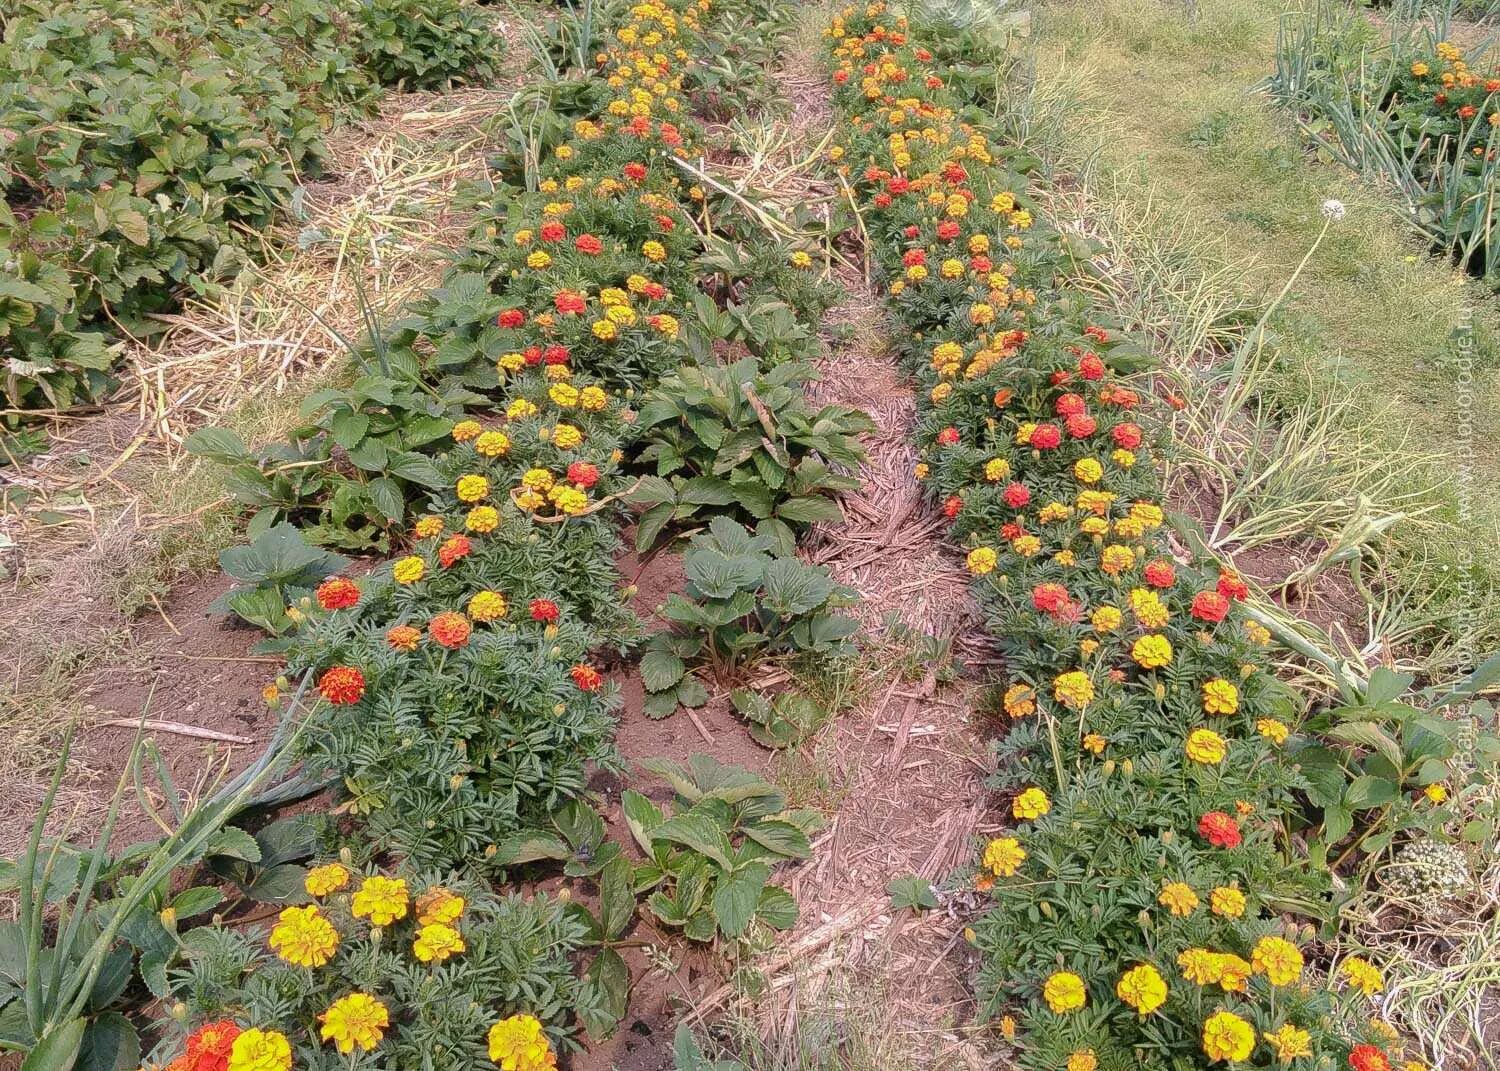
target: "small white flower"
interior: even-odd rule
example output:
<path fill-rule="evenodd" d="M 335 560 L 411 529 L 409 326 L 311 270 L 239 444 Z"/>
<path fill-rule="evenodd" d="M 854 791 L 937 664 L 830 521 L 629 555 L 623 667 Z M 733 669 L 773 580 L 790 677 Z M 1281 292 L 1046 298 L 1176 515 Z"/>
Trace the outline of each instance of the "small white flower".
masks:
<path fill-rule="evenodd" d="M 1342 201 L 1330 198 L 1324 201 L 1321 206 L 1321 213 L 1327 219 L 1333 222 L 1341 222 L 1346 216 L 1347 212 L 1346 207 Z"/>

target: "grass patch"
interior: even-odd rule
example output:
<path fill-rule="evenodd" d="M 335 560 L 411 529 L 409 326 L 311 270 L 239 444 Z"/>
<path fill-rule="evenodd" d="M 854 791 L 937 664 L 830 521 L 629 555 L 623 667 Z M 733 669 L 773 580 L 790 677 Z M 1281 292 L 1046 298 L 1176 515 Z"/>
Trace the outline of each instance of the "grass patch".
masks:
<path fill-rule="evenodd" d="M 1488 608 L 1500 577 L 1500 524 L 1488 490 L 1500 481 L 1500 302 L 1480 284 L 1431 256 L 1404 224 L 1392 195 L 1311 154 L 1258 87 L 1269 71 L 1280 4 L 1257 0 L 1204 0 L 1191 20 L 1177 4 L 1130 0 L 1106 8 L 1065 0 L 1041 6 L 1033 44 L 1034 80 L 1010 108 L 1017 133 L 1054 173 L 1076 176 L 1085 219 L 1121 261 L 1117 278 L 1102 282 L 1127 322 L 1147 332 L 1168 366 L 1222 395 L 1232 368 L 1225 356 L 1248 338 L 1254 389 L 1234 396 L 1252 407 L 1243 456 L 1256 477 L 1297 443 L 1298 426 L 1316 433 L 1317 451 L 1303 449 L 1298 464 L 1318 480 L 1279 480 L 1273 503 L 1250 488 L 1258 512 L 1270 505 L 1297 515 L 1291 528 L 1334 544 L 1357 513 L 1396 518 L 1369 539 L 1387 569 L 1370 615 L 1372 635 L 1352 646 L 1388 658 L 1391 637 L 1437 646 L 1419 660 L 1435 671 L 1463 665 L 1500 642 L 1500 614 Z M 1344 203 L 1348 216 L 1327 229 L 1320 207 L 1330 197 Z M 1262 336 L 1249 327 L 1274 303 Z M 1268 451 L 1263 437 L 1279 423 L 1277 448 Z M 1222 431 L 1227 418 L 1199 412 Z"/>

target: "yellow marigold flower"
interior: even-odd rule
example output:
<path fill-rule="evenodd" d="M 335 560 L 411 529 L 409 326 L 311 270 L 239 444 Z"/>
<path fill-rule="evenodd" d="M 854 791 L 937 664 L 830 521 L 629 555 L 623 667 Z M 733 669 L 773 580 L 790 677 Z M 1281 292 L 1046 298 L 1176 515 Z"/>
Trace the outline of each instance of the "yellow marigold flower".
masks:
<path fill-rule="evenodd" d="M 288 907 L 280 913 L 278 923 L 271 929 L 268 945 L 283 961 L 298 966 L 313 968 L 323 966 L 331 959 L 339 944 L 339 935 L 331 923 L 321 915 L 317 904 L 304 907 Z"/>
<path fill-rule="evenodd" d="M 530 468 L 522 475 L 521 482 L 528 489 L 545 492 L 553 486 L 555 479 L 552 473 L 546 469 L 536 468 Z"/>
<path fill-rule="evenodd" d="M 1224 715 L 1233 714 L 1238 708 L 1239 695 L 1237 687 L 1231 682 L 1222 678 L 1213 678 L 1202 685 L 1202 701 L 1205 712 L 1211 715 Z"/>
<path fill-rule="evenodd" d="M 607 407 L 608 397 L 605 391 L 597 386 L 586 386 L 578 394 L 579 405 L 586 411 L 591 412 L 601 411 Z"/>
<path fill-rule="evenodd" d="M 442 963 L 453 955 L 465 952 L 466 946 L 459 931 L 445 924 L 439 923 L 430 923 L 421 927 L 413 943 L 413 954 L 424 963 Z"/>
<path fill-rule="evenodd" d="M 1215 887 L 1210 893 L 1210 906 L 1214 914 L 1224 917 L 1233 918 L 1240 918 L 1246 909 L 1247 903 L 1244 893 L 1233 885 Z"/>
<path fill-rule="evenodd" d="M 1164 513 L 1158 505 L 1148 502 L 1136 502 L 1131 505 L 1129 512 L 1131 518 L 1138 521 L 1149 528 L 1159 527 L 1164 523 L 1165 517 Z"/>
<path fill-rule="evenodd" d="M 1381 972 L 1367 960 L 1361 957 L 1350 957 L 1341 964 L 1340 973 L 1351 988 L 1357 989 L 1368 998 L 1384 990 L 1384 981 Z"/>
<path fill-rule="evenodd" d="M 1095 484 L 1103 477 L 1103 468 L 1095 458 L 1083 458 L 1075 463 L 1073 470 L 1075 478 L 1080 482 L 1086 484 Z"/>
<path fill-rule="evenodd" d="M 558 448 L 567 450 L 576 449 L 583 441 L 582 433 L 578 428 L 572 425 L 559 423 L 554 429 L 552 435 L 552 441 Z"/>
<path fill-rule="evenodd" d="M 466 903 L 465 899 L 442 886 L 431 886 L 416 899 L 415 908 L 418 920 L 422 924 L 440 923 L 451 924 L 461 917 Z"/>
<path fill-rule="evenodd" d="M 541 493 L 531 490 L 525 490 L 515 495 L 514 500 L 518 507 L 529 512 L 534 512 L 546 503 L 546 499 Z"/>
<path fill-rule="evenodd" d="M 1101 755 L 1106 749 L 1108 745 L 1107 738 L 1097 733 L 1087 733 L 1082 740 L 1082 746 L 1096 756 Z"/>
<path fill-rule="evenodd" d="M 1127 971 L 1117 982 L 1116 995 L 1141 1016 L 1149 1015 L 1163 1004 L 1167 998 L 1168 988 L 1165 981 L 1152 964 L 1141 964 Z"/>
<path fill-rule="evenodd" d="M 919 480 L 926 479 L 930 473 L 930 466 L 924 462 L 919 462 L 914 467 L 914 477 Z"/>
<path fill-rule="evenodd" d="M 1098 1065 L 1097 1057 L 1093 1050 L 1091 1048 L 1073 1051 L 1068 1057 L 1066 1063 L 1066 1071 L 1097 1071 Z"/>
<path fill-rule="evenodd" d="M 1426 786 L 1423 791 L 1426 798 L 1431 802 L 1435 804 L 1443 804 L 1448 798 L 1449 793 L 1445 785 L 1440 782 L 1435 782 Z"/>
<path fill-rule="evenodd" d="M 1170 619 L 1170 612 L 1157 593 L 1146 588 L 1134 588 L 1129 594 L 1129 603 L 1138 622 L 1145 628 L 1164 628 Z"/>
<path fill-rule="evenodd" d="M 983 854 L 983 866 L 998 877 L 1009 877 L 1014 875 L 1028 855 L 1017 839 L 1012 837 L 1002 837 L 991 840 L 987 845 Z"/>
<path fill-rule="evenodd" d="M 345 867 L 337 863 L 331 863 L 311 868 L 304 879 L 305 890 L 309 895 L 320 898 L 345 887 L 349 881 L 349 873 Z"/>
<path fill-rule="evenodd" d="M 625 290 L 613 287 L 609 287 L 599 290 L 599 299 L 601 304 L 606 307 L 628 304 L 629 299 Z"/>
<path fill-rule="evenodd" d="M 1410 69 L 1412 74 L 1417 77 L 1424 77 L 1430 73 L 1430 66 L 1426 62 L 1420 61 L 1412 63 Z"/>
<path fill-rule="evenodd" d="M 1246 992 L 1248 988 L 1248 979 L 1252 972 L 1251 966 L 1246 960 L 1232 953 L 1222 953 L 1217 956 L 1218 983 L 1225 992 Z"/>
<path fill-rule="evenodd" d="M 666 250 L 663 244 L 654 240 L 649 240 L 642 244 L 641 250 L 642 254 L 649 260 L 659 263 L 665 260 L 667 255 Z"/>
<path fill-rule="evenodd" d="M 1012 541 L 1012 549 L 1022 557 L 1031 557 L 1039 553 L 1041 546 L 1039 538 L 1028 534 L 1019 537 Z"/>
<path fill-rule="evenodd" d="M 1003 707 L 1007 715 L 1013 718 L 1027 717 L 1036 711 L 1035 692 L 1029 685 L 1017 683 L 1008 688 L 1004 694 L 1003 701 Z"/>
<path fill-rule="evenodd" d="M 494 1024 L 488 1034 L 488 1049 L 490 1059 L 501 1067 L 502 1071 L 543 1071 L 555 1067 L 556 1060 L 540 1021 L 530 1015 L 521 1014 L 504 1019 Z"/>
<path fill-rule="evenodd" d="M 1008 461 L 1003 458 L 995 458 L 986 462 L 984 469 L 984 478 L 990 482 L 999 482 L 1009 478 L 1012 470 Z"/>
<path fill-rule="evenodd" d="M 1286 1023 L 1276 1031 L 1263 1033 L 1264 1040 L 1275 1050 L 1279 1062 L 1288 1063 L 1297 1058 L 1312 1055 L 1311 1036 L 1308 1031 L 1301 1029 L 1290 1023 Z"/>
<path fill-rule="evenodd" d="M 1095 692 L 1092 682 L 1087 674 L 1080 670 L 1072 670 L 1059 675 L 1054 681 L 1054 698 L 1069 709 L 1080 710 L 1093 700 Z"/>
<path fill-rule="evenodd" d="M 1158 897 L 1158 903 L 1167 907 L 1172 915 L 1179 917 L 1186 917 L 1192 914 L 1201 902 L 1192 887 L 1183 882 L 1172 882 L 1164 886 Z"/>
<path fill-rule="evenodd" d="M 998 559 L 996 551 L 988 547 L 978 547 L 969 552 L 966 559 L 966 563 L 971 574 L 978 576 L 987 574 L 993 571 L 996 566 Z"/>
<path fill-rule="evenodd" d="M 456 423 L 452 430 L 452 436 L 456 442 L 466 442 L 479 436 L 483 431 L 482 427 L 476 420 L 466 419 Z"/>
<path fill-rule="evenodd" d="M 534 232 L 530 229 L 522 229 L 516 233 L 513 240 L 516 245 L 521 246 L 529 245 L 534 239 Z"/>
<path fill-rule="evenodd" d="M 906 268 L 905 274 L 908 281 L 919 282 L 927 279 L 928 271 L 924 265 L 919 264 L 915 264 Z"/>
<path fill-rule="evenodd" d="M 606 318 L 592 322 L 591 329 L 594 336 L 603 341 L 610 341 L 616 338 L 618 330 L 615 324 Z"/>
<path fill-rule="evenodd" d="M 1070 549 L 1065 549 L 1056 553 L 1053 558 L 1059 565 L 1070 567 L 1076 564 L 1076 554 Z M 1085 642 L 1097 645 L 1096 641 L 1090 640 Z"/>
<path fill-rule="evenodd" d="M 1062 502 L 1050 501 L 1038 511 L 1038 520 L 1042 523 L 1051 523 L 1067 519 L 1072 513 L 1071 507 Z"/>
<path fill-rule="evenodd" d="M 354 992 L 336 1001 L 318 1018 L 322 1024 L 320 1035 L 324 1041 L 332 1040 L 340 1053 L 351 1054 L 356 1046 L 366 1052 L 373 1050 L 381 1041 L 390 1022 L 388 1010 L 382 1002 L 366 992 Z"/>
<path fill-rule="evenodd" d="M 489 480 L 482 475 L 468 474 L 459 478 L 456 485 L 456 493 L 458 498 L 465 503 L 476 503 L 487 497 L 490 490 Z"/>
<path fill-rule="evenodd" d="M 1087 992 L 1082 978 L 1077 974 L 1066 971 L 1057 971 L 1048 977 L 1043 988 L 1043 997 L 1050 1009 L 1057 1014 L 1062 1014 L 1083 1008 L 1087 999 Z"/>
<path fill-rule="evenodd" d="M 1111 460 L 1119 467 L 1123 469 L 1128 469 L 1133 468 L 1137 461 L 1137 457 L 1134 452 L 1124 448 L 1117 448 L 1110 453 Z"/>
<path fill-rule="evenodd" d="M 988 236 L 983 234 L 975 234 L 968 238 L 967 247 L 970 253 L 976 255 L 988 252 L 990 245 L 990 240 Z"/>
<path fill-rule="evenodd" d="M 407 885 L 404 879 L 373 875 L 366 878 L 351 900 L 351 913 L 358 918 L 368 918 L 373 926 L 385 926 L 406 916 L 408 909 Z"/>
<path fill-rule="evenodd" d="M 414 527 L 414 531 L 417 538 L 422 539 L 434 537 L 442 533 L 445 527 L 445 523 L 443 517 L 432 515 L 427 515 L 418 520 Z"/>
<path fill-rule="evenodd" d="M 1121 544 L 1110 544 L 1102 550 L 1100 567 L 1107 575 L 1116 576 L 1134 567 L 1135 563 L 1135 554 L 1129 547 Z"/>
<path fill-rule="evenodd" d="M 942 382 L 933 387 L 930 393 L 931 401 L 935 404 L 939 404 L 945 400 L 951 395 L 953 388 L 952 384 L 948 382 Z"/>
<path fill-rule="evenodd" d="M 1014 800 L 1012 807 L 1013 816 L 1019 820 L 1033 820 L 1047 814 L 1051 808 L 1050 801 L 1044 791 L 1036 786 L 1025 788 Z"/>
<path fill-rule="evenodd" d="M 239 1033 L 232 1044 L 226 1071 L 291 1071 L 292 1057 L 289 1041 L 281 1032 L 250 1028 Z"/>
<path fill-rule="evenodd" d="M 1207 949 L 1196 947 L 1191 947 L 1178 954 L 1177 962 L 1185 980 L 1200 986 L 1206 986 L 1219 981 L 1222 973 L 1221 956 Z"/>
<path fill-rule="evenodd" d="M 410 555 L 397 560 L 394 564 L 392 574 L 395 581 L 400 584 L 407 585 L 414 583 L 422 578 L 425 573 L 425 562 L 420 556 Z"/>
<path fill-rule="evenodd" d="M 1109 633 L 1120 627 L 1123 620 L 1123 616 L 1120 610 L 1112 606 L 1105 605 L 1097 608 L 1091 615 L 1091 626 L 1099 633 Z"/>
<path fill-rule="evenodd" d="M 955 279 L 961 277 L 965 271 L 963 262 L 955 258 L 948 258 L 941 263 L 940 268 L 940 274 L 943 278 L 950 279 Z"/>
<path fill-rule="evenodd" d="M 1132 646 L 1132 657 L 1142 668 L 1151 669 L 1164 667 L 1172 663 L 1173 649 L 1170 642 L 1165 636 L 1158 634 L 1148 634 L 1137 639 Z"/>
<path fill-rule="evenodd" d="M 1246 1060 L 1253 1050 L 1255 1042 L 1255 1031 L 1249 1023 L 1235 1013 L 1221 1009 L 1205 1021 L 1202 1034 L 1202 1047 L 1210 1062 L 1234 1062 Z"/>
<path fill-rule="evenodd" d="M 534 270 L 543 270 L 550 266 L 552 262 L 552 257 L 545 250 L 536 250 L 528 254 L 526 261 L 527 267 Z"/>
<path fill-rule="evenodd" d="M 1191 760 L 1208 765 L 1214 765 L 1223 761 L 1227 754 L 1227 743 L 1218 733 L 1206 728 L 1198 728 L 1189 733 L 1185 745 L 1185 752 Z"/>
<path fill-rule="evenodd" d="M 662 313 L 652 318 L 652 322 L 659 333 L 670 339 L 675 339 L 678 335 L 680 328 L 679 321 L 670 314 Z"/>
<path fill-rule="evenodd" d="M 504 596 L 492 590 L 484 590 L 474 594 L 467 603 L 467 614 L 474 620 L 480 622 L 490 622 L 505 617 L 508 609 Z"/>
<path fill-rule="evenodd" d="M 621 305 L 606 307 L 605 314 L 606 318 L 617 325 L 623 327 L 633 325 L 637 320 L 637 315 L 629 306 Z"/>
<path fill-rule="evenodd" d="M 525 360 L 524 355 L 518 352 L 511 352 L 503 355 L 497 361 L 498 368 L 502 371 L 514 373 L 525 367 Z"/>
<path fill-rule="evenodd" d="M 1289 986 L 1301 977 L 1303 958 L 1300 949 L 1282 937 L 1268 936 L 1260 939 L 1252 950 L 1251 965 L 1253 973 L 1265 973 L 1272 986 Z"/>
<path fill-rule="evenodd" d="M 480 435 L 475 442 L 475 451 L 482 456 L 492 458 L 502 456 L 508 453 L 511 445 L 509 437 L 503 431 L 493 430 Z"/>
<path fill-rule="evenodd" d="M 1259 734 L 1278 746 L 1286 742 L 1289 735 L 1289 728 L 1279 720 L 1272 718 L 1263 718 L 1256 721 L 1256 729 Z"/>
<path fill-rule="evenodd" d="M 1007 1014 L 1000 1019 L 1000 1031 L 1002 1036 L 1008 1040 L 1014 1040 L 1016 1033 L 1016 1023 L 1014 1017 Z"/>
<path fill-rule="evenodd" d="M 580 394 L 578 389 L 567 383 L 555 383 L 548 389 L 548 396 L 552 402 L 562 408 L 572 408 L 578 405 Z"/>
<path fill-rule="evenodd" d="M 466 530 L 481 534 L 486 534 L 493 531 L 500 525 L 500 514 L 493 506 L 481 505 L 475 507 L 468 512 L 465 519 Z"/>

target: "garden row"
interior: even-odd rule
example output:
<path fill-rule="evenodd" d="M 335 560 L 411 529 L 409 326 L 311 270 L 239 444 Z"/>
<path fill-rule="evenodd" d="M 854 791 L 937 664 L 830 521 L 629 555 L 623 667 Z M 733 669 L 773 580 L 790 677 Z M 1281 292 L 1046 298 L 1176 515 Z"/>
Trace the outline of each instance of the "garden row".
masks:
<path fill-rule="evenodd" d="M 1429 14 L 1419 9 L 1381 27 L 1356 8 L 1333 0 L 1323 0 L 1281 22 L 1276 45 L 1276 64 L 1269 85 L 1279 100 L 1297 113 L 1306 130 L 1354 171 L 1399 189 L 1413 223 L 1446 255 L 1475 274 L 1493 281 L 1500 276 L 1500 242 L 1493 241 L 1500 214 L 1500 65 L 1481 48 L 1473 59 L 1445 38 L 1450 26 L 1441 9 Z"/>
<path fill-rule="evenodd" d="M 345 115 L 369 112 L 384 86 L 435 87 L 457 78 L 491 76 L 500 45 L 487 10 L 464 0 L 295 0 L 267 5 L 249 0 L 190 0 L 176 4 L 107 0 L 21 0 L 0 16 L 0 350 L 6 366 L 1 390 L 9 426 L 36 408 L 65 409 L 105 394 L 124 339 L 149 337 L 164 327 L 152 314 L 172 311 L 185 293 L 201 293 L 243 269 L 261 246 L 265 229 L 294 215 L 300 183 L 321 175 L 328 160 L 324 133 Z"/>
<path fill-rule="evenodd" d="M 908 21 L 879 2 L 843 10 L 828 30 L 842 136 L 833 154 L 849 176 L 901 336 L 896 348 L 919 384 L 918 475 L 950 521 L 1011 678 L 1002 702 L 1011 727 L 994 748 L 1015 828 L 985 845 L 978 882 L 993 899 L 971 936 L 982 957 L 980 995 L 1029 1068 L 1084 1071 L 1229 1063 L 1287 1064 L 1383 1071 L 1412 1053 L 1370 1010 L 1383 978 L 1365 957 L 1345 955 L 1325 977 L 1310 941 L 1336 915 L 1330 859 L 1387 851 L 1398 836 L 1443 834 L 1461 824 L 1449 788 L 1465 776 L 1453 724 L 1397 701 L 1410 681 L 1380 672 L 1347 706 L 1310 720 L 1302 698 L 1268 669 L 1269 632 L 1243 606 L 1251 591 L 1235 571 L 1185 559 L 1169 528 L 1158 469 L 1161 451 L 1145 395 L 1125 378 L 1145 367 L 1139 352 L 1065 278 L 1077 269 L 1070 246 L 1032 214 L 1021 155 L 1004 147 L 983 107 L 994 83 L 973 61 L 984 49 L 963 27 Z M 1494 760 L 1494 746 L 1481 740 L 1473 753 Z"/>
<path fill-rule="evenodd" d="M 567 74 L 544 120 L 497 158 L 497 181 L 474 194 L 474 226 L 440 285 L 363 342 L 349 386 L 308 398 L 309 425 L 255 453 L 220 428 L 196 433 L 189 447 L 224 462 L 251 515 L 251 544 L 226 552 L 225 565 L 241 582 L 225 607 L 272 632 L 291 679 L 268 692 L 287 712 L 273 749 L 251 773 L 187 816 L 162 846 L 79 866 L 63 887 L 87 940 L 75 946 L 67 917 L 56 930 L 69 984 L 11 994 L 9 1043 L 31 1049 L 37 1070 L 91 1065 L 88 1054 L 125 1040 L 139 986 L 174 1007 L 155 1051 L 192 1071 L 282 1071 L 294 1067 L 549 1067 L 587 1031 L 607 1035 L 624 1012 L 630 976 L 618 948 L 639 912 L 695 941 L 757 939 L 796 920 L 792 898 L 768 879 L 777 860 L 806 855 L 816 818 L 752 775 L 711 762 L 650 765 L 676 792 L 666 808 L 631 790 L 621 802 L 637 851 L 609 840 L 586 786 L 593 770 L 624 770 L 612 740 L 620 695 L 604 669 L 642 636 L 615 561 L 628 502 L 639 510 L 635 544 L 643 553 L 687 534 L 687 592 L 671 596 L 641 668 L 654 717 L 708 700 L 704 674 L 729 675 L 764 656 L 836 656 L 855 627 L 837 611 L 851 596 L 792 555 L 796 536 L 814 521 L 839 516 L 831 495 L 849 482 L 831 466 L 856 461 L 864 415 L 834 406 L 814 411 L 802 391 L 826 294 L 804 253 L 767 241 L 752 213 L 684 175 L 704 136 L 691 110 L 709 77 L 716 101 L 743 88 L 723 75 L 722 57 L 769 59 L 780 3 L 639 3 L 606 16 L 560 14 L 558 32 L 592 68 Z M 249 898 L 288 904 L 267 936 L 228 925 L 177 926 L 221 907 L 212 885 L 168 895 L 173 874 L 201 859 Z M 811 700 L 742 694 L 736 700 L 768 743 L 795 738 Z M 259 829 L 246 804 L 268 790 L 273 804 L 306 788 L 331 783 L 339 816 L 282 817 Z M 42 891 L 65 854 L 54 848 L 22 864 L 23 937 L 43 933 Z M 575 898 L 495 893 L 497 886 L 558 871 L 593 888 L 592 910 Z M 381 548 L 397 555 L 357 578 L 318 543 Z M 104 990 L 88 968 L 101 955 L 113 964 Z M 272 781 L 297 762 L 307 776 L 286 786 Z"/>

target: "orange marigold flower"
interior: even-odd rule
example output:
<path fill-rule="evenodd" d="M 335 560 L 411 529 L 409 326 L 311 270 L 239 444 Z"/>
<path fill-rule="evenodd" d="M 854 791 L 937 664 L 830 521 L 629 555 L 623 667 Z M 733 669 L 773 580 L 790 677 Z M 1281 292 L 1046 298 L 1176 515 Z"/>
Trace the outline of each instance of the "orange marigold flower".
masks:
<path fill-rule="evenodd" d="M 354 607 L 360 600 L 360 590 L 353 581 L 342 577 L 330 577 L 317 587 L 316 598 L 323 610 L 332 611 Z"/>
<path fill-rule="evenodd" d="M 419 646 L 421 639 L 421 632 L 414 627 L 407 625 L 397 625 L 388 630 L 386 634 L 386 640 L 389 647 L 394 650 L 408 653 L 415 650 Z"/>
<path fill-rule="evenodd" d="M 432 639 L 444 648 L 457 649 L 467 646 L 472 630 L 471 623 L 464 615 L 452 611 L 445 611 L 436 615 L 429 621 L 428 632 Z"/>
<path fill-rule="evenodd" d="M 346 666 L 335 666 L 324 672 L 318 683 L 318 690 L 324 699 L 333 705 L 349 705 L 359 702 L 364 693 L 366 684 L 364 676 L 358 668 Z"/>

